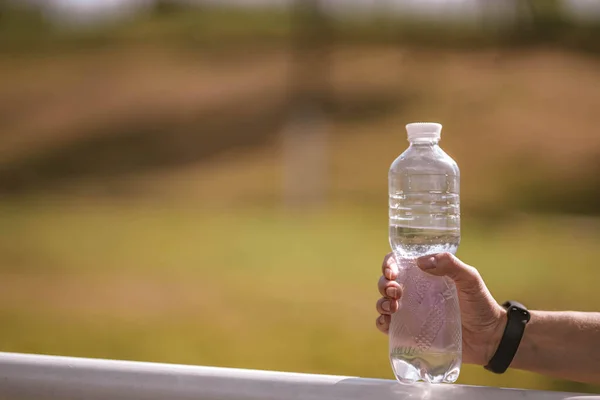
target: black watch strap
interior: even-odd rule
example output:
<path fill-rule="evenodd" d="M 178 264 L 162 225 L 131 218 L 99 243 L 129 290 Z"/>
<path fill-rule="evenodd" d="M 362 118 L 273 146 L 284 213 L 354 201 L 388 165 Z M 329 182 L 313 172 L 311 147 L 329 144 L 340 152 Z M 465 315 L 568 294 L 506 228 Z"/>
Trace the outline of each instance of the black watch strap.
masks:
<path fill-rule="evenodd" d="M 496 352 L 490 361 L 484 368 L 492 372 L 500 374 L 504 373 L 510 365 L 516 353 L 524 333 L 525 328 L 530 319 L 530 314 L 526 308 L 520 303 L 513 301 L 508 301 L 502 305 L 507 311 L 507 323 L 503 335 Z"/>

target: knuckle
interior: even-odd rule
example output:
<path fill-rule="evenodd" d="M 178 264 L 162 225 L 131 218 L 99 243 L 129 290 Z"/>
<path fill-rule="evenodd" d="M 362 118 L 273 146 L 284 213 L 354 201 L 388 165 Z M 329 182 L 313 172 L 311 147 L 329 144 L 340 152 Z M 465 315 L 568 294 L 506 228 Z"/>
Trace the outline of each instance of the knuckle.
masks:
<path fill-rule="evenodd" d="M 446 265 L 454 263 L 455 259 L 454 255 L 448 252 L 441 252 L 443 253 L 439 253 L 436 257 L 436 259 L 439 265 Z"/>
<path fill-rule="evenodd" d="M 464 275 L 462 279 L 463 280 L 462 291 L 470 295 L 476 295 L 481 293 L 485 291 L 485 285 L 478 270 L 475 268 L 467 265 Z"/>
<path fill-rule="evenodd" d="M 473 282 L 477 282 L 481 281 L 481 276 L 478 270 L 474 267 L 470 266 L 466 266 L 465 271 L 465 278 Z"/>

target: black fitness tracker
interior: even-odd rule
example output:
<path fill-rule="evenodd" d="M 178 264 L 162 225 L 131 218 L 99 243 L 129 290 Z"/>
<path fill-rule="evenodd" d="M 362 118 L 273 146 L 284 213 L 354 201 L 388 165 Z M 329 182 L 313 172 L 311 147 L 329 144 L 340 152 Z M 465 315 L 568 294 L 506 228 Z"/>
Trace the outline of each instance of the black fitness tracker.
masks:
<path fill-rule="evenodd" d="M 497 350 L 489 362 L 484 368 L 489 371 L 500 374 L 504 373 L 510 365 L 516 353 L 524 333 L 525 328 L 530 319 L 530 314 L 526 308 L 520 303 L 513 301 L 508 301 L 502 305 L 507 311 L 507 323 L 501 340 Z"/>

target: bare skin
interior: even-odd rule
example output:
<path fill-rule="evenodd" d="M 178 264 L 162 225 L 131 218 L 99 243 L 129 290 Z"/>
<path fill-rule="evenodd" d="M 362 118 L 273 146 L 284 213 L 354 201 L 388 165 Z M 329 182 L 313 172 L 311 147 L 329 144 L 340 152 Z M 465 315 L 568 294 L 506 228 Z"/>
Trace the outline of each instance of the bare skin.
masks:
<path fill-rule="evenodd" d="M 531 318 L 511 367 L 539 373 L 558 378 L 589 383 L 600 383 L 600 313 L 531 311 Z M 498 304 L 489 291 L 477 269 L 464 263 L 450 253 L 443 253 L 419 258 L 416 264 L 424 271 L 436 276 L 446 276 L 453 280 L 456 284 L 461 312 L 463 337 L 463 361 L 469 364 L 486 365 L 494 354 L 502 337 L 506 323 L 506 311 Z M 388 254 L 383 261 L 381 277 L 378 284 L 378 288 L 383 297 L 378 300 L 376 306 L 379 316 L 376 321 L 377 328 L 384 333 L 388 333 L 392 314 L 398 310 L 402 291 L 400 284 L 395 281 L 398 275 L 398 267 L 392 254 Z"/>

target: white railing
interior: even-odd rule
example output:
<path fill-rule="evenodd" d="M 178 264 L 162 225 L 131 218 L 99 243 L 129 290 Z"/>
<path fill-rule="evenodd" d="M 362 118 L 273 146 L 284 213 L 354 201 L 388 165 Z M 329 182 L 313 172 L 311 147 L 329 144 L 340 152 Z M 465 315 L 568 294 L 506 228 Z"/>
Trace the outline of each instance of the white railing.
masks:
<path fill-rule="evenodd" d="M 414 399 L 473 400 L 477 399 L 494 400 L 524 399 L 529 400 L 559 400 L 600 399 L 600 396 L 590 396 L 561 393 L 453 385 L 429 385 L 421 384 L 407 386 L 388 380 L 366 379 L 351 377 L 262 371 L 135 362 L 5 353 L 0 353 L 0 399 L 23 400 L 70 400 L 79 399 L 142 400 L 202 400 L 297 400 L 301 399 L 328 400 L 397 400 Z"/>

